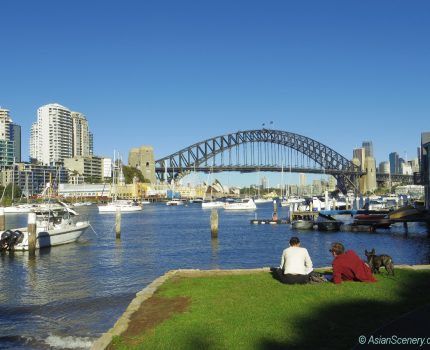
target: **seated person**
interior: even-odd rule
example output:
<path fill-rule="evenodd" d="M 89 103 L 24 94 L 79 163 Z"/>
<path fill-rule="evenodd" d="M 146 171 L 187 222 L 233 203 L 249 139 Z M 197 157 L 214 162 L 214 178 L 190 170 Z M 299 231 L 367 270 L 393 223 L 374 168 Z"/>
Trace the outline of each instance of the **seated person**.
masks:
<path fill-rule="evenodd" d="M 356 253 L 352 250 L 345 251 L 343 244 L 336 242 L 332 243 L 330 251 L 333 255 L 334 259 L 332 263 L 333 269 L 333 282 L 336 284 L 342 283 L 342 281 L 351 281 L 372 282 L 376 281 L 372 274 L 370 267 L 366 263 L 360 259 Z"/>
<path fill-rule="evenodd" d="M 312 270 L 312 262 L 310 258 L 309 254 L 306 248 L 300 247 L 300 241 L 298 237 L 292 237 L 290 240 L 290 246 L 283 251 L 281 259 L 281 264 L 279 268 L 275 269 L 275 273 L 277 278 L 282 282 L 288 284 L 304 284 L 309 282 L 309 274 Z"/>

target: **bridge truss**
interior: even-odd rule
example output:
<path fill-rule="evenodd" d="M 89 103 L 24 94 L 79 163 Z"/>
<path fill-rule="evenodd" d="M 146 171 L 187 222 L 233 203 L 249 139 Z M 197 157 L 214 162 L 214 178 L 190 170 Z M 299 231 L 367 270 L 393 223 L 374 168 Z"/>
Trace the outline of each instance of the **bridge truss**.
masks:
<path fill-rule="evenodd" d="M 358 178 L 364 174 L 359 167 L 329 147 L 313 139 L 297 134 L 280 130 L 264 129 L 243 131 L 218 136 L 196 143 L 166 157 L 160 159 L 155 162 L 155 170 L 158 178 L 169 181 L 173 178 L 195 171 L 207 173 L 211 172 L 232 171 L 248 172 L 257 171 L 271 171 L 276 172 L 284 171 L 327 174 L 333 175 L 337 180 L 338 189 L 344 193 L 350 189 L 358 193 Z"/>

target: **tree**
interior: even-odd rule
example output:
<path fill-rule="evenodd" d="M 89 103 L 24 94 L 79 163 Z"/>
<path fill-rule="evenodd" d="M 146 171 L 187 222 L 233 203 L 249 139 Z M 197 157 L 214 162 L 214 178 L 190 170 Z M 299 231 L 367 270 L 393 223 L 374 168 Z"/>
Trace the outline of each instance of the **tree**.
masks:
<path fill-rule="evenodd" d="M 126 184 L 132 184 L 133 182 L 133 178 L 135 177 L 137 178 L 139 182 L 147 182 L 144 177 L 140 170 L 134 167 L 128 166 L 123 165 L 122 168 Z"/>

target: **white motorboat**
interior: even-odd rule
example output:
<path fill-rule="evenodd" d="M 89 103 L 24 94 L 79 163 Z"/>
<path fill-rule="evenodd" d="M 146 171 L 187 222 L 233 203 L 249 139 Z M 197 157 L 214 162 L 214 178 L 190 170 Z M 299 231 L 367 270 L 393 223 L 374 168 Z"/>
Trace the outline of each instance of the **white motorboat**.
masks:
<path fill-rule="evenodd" d="M 202 209 L 220 208 L 223 208 L 225 203 L 226 202 L 218 201 L 209 201 L 207 202 L 203 202 L 202 205 Z"/>
<path fill-rule="evenodd" d="M 182 200 L 175 198 L 171 199 L 170 201 L 166 202 L 166 205 L 169 206 L 177 206 L 184 205 L 184 202 Z"/>
<path fill-rule="evenodd" d="M 142 211 L 143 207 L 134 201 L 130 200 L 117 200 L 109 203 L 105 205 L 98 205 L 98 209 L 100 213 L 113 213 L 117 211 L 118 208 L 121 212 L 131 212 Z"/>
<path fill-rule="evenodd" d="M 225 203 L 224 205 L 224 209 L 227 210 L 256 210 L 256 205 L 253 199 L 243 199 L 239 202 Z"/>
<path fill-rule="evenodd" d="M 57 207 L 53 209 L 36 210 L 36 248 L 41 248 L 65 244 L 77 241 L 82 234 L 90 225 L 88 219 L 80 215 L 73 210 L 67 207 Z M 28 232 L 26 227 L 3 231 L 0 234 L 0 249 L 6 250 L 24 251 L 29 249 L 28 244 Z"/>

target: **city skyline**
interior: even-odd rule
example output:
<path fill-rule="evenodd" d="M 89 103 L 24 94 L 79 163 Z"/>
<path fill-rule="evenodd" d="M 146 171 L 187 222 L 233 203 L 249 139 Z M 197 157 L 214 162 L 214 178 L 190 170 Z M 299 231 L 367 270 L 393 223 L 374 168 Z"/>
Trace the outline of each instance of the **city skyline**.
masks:
<path fill-rule="evenodd" d="M 39 106 L 55 102 L 85 114 L 94 135 L 94 155 L 111 156 L 116 148 L 125 158 L 130 149 L 147 144 L 153 146 L 156 160 L 204 139 L 241 130 L 261 128 L 263 123 L 270 128 L 294 132 L 314 139 L 327 145 L 349 159 L 363 140 L 372 140 L 377 163 L 388 160 L 389 153 L 396 152 L 403 158 L 416 158 L 416 151 L 430 111 L 429 102 L 425 99 L 429 86 L 427 63 L 430 53 L 425 34 L 430 27 L 427 15 L 430 6 L 424 1 L 411 4 L 387 2 L 362 2 L 358 4 L 308 2 L 299 4 L 280 2 L 262 4 L 245 2 L 208 4 L 193 2 L 182 3 L 148 4 L 127 1 L 120 6 L 88 4 L 78 1 L 71 4 L 55 4 L 47 0 L 21 8 L 17 3 L 2 3 L 2 11 L 7 15 L 0 25 L 2 45 L 9 53 L 1 58 L 0 106 L 8 109 L 14 122 L 22 127 L 22 160 L 28 160 L 30 128 Z M 67 19 L 80 18 L 79 26 L 72 25 Z"/>

